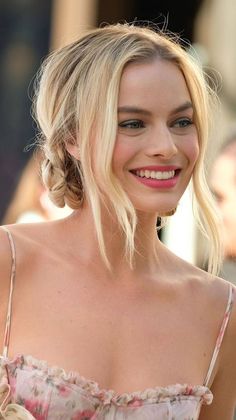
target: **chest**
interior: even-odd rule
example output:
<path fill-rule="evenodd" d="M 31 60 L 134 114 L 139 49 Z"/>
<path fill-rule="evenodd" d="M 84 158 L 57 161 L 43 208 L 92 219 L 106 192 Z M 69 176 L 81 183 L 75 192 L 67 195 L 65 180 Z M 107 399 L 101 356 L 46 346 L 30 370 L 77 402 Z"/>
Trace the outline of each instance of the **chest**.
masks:
<path fill-rule="evenodd" d="M 17 299 L 18 290 L 15 295 L 11 338 L 10 354 L 23 353 L 32 355 L 37 358 L 47 360 L 49 364 L 61 366 L 67 371 L 76 371 L 87 378 L 95 379 L 102 387 L 114 389 L 119 392 L 177 383 L 202 383 L 213 345 L 205 329 L 203 319 L 187 304 L 183 307 L 183 302 L 170 294 L 157 295 L 153 289 L 145 292 L 139 288 L 131 290 L 127 289 L 117 291 L 113 289 L 91 287 L 87 284 L 69 285 L 59 281 L 50 287 L 42 283 L 38 288 L 28 286 L 22 294 L 23 299 Z M 191 316 L 192 323 L 188 323 Z"/>
<path fill-rule="evenodd" d="M 203 387 L 198 387 L 190 388 L 184 385 L 178 385 L 165 388 L 156 388 L 133 393 L 117 394 L 113 391 L 103 390 L 96 384 L 77 376 L 70 376 L 69 381 L 63 373 L 54 373 L 49 369 L 42 368 L 36 360 L 20 358 L 7 367 L 8 373 L 9 383 L 11 387 L 11 398 L 14 403 L 14 408 L 20 410 L 21 403 L 38 419 L 40 413 L 40 418 L 50 419 L 75 418 L 81 418 L 92 419 L 92 418 L 109 420 L 112 418 L 119 420 L 123 419 L 136 419 L 179 418 L 197 419 L 200 407 L 202 403 L 210 403 L 212 398 L 210 392 Z"/>

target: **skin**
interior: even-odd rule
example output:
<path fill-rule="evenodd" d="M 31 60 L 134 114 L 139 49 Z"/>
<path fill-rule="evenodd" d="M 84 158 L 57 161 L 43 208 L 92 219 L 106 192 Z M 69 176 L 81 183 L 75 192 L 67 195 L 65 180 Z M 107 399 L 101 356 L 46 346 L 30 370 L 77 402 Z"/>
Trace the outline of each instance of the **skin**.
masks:
<path fill-rule="evenodd" d="M 155 59 L 153 63 L 130 65 L 125 71 L 121 82 L 118 109 L 121 109 L 118 115 L 119 121 L 119 128 L 113 158 L 113 169 L 137 209 L 141 212 L 153 214 L 156 218 L 157 209 L 163 213 L 175 207 L 189 182 L 199 151 L 196 127 L 192 122 L 193 118 L 193 111 L 189 94 L 182 74 L 170 63 Z M 151 165 L 173 165 L 182 168 L 178 183 L 171 191 L 166 189 L 161 190 L 147 188 L 146 186 L 139 185 L 130 170 Z M 182 106 L 186 108 L 181 111 L 175 111 Z M 137 108 L 132 113 L 128 108 Z"/>
<path fill-rule="evenodd" d="M 222 237 L 225 253 L 225 257 L 236 257 L 236 184 L 236 168 L 235 159 L 226 153 L 219 156 L 216 160 L 213 166 L 211 176 L 211 187 L 216 197 L 223 221 L 222 232 Z"/>
<path fill-rule="evenodd" d="M 97 381 L 101 388 L 111 388 L 120 393 L 179 383 L 203 384 L 228 299 L 228 284 L 219 278 L 215 278 L 178 258 L 164 247 L 156 236 L 156 218 L 158 213 L 176 206 L 188 183 L 198 155 L 198 141 L 191 107 L 177 113 L 172 110 L 189 102 L 190 97 L 181 72 L 172 64 L 159 60 L 144 64 L 129 64 L 122 76 L 118 106 L 135 106 L 145 110 L 146 114 L 120 113 L 117 139 L 113 159 L 113 169 L 137 210 L 139 220 L 136 238 L 137 252 L 133 271 L 123 257 L 123 237 L 108 213 L 103 208 L 104 234 L 109 258 L 113 269 L 111 274 L 105 267 L 101 259 L 95 235 L 91 210 L 87 202 L 80 210 L 63 220 L 39 224 L 10 226 L 17 249 L 17 272 L 13 306 L 13 316 L 9 356 L 13 357 L 17 353 L 30 354 L 37 358 L 47 360 L 50 365 L 57 365 L 78 372 L 85 377 Z M 215 394 L 212 406 L 203 409 L 200 419 L 231 419 L 235 396 L 236 375 L 233 364 L 236 341 L 236 314 L 234 309 L 211 382 Z M 154 190 L 138 182 L 129 171 L 135 167 L 154 163 L 159 165 L 178 164 L 182 167 L 176 186 L 165 190 Z M 0 262 L 1 266 L 0 323 L 4 329 L 11 265 L 8 240 L 4 232 L 0 231 Z M 145 123 L 145 128 L 124 128 L 123 122 L 139 119 Z M 78 150 L 71 145 L 68 151 L 79 159 Z"/>

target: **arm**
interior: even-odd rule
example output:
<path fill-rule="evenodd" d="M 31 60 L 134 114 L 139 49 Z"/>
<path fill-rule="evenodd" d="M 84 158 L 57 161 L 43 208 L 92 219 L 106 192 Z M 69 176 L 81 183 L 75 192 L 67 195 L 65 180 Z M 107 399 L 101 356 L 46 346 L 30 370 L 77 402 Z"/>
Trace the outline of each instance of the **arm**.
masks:
<path fill-rule="evenodd" d="M 232 420 L 235 406 L 236 404 L 236 287 L 234 293 L 234 304 L 229 322 L 219 355 L 219 367 L 211 387 L 214 397 L 212 404 L 209 406 L 203 406 L 198 420 Z"/>
<path fill-rule="evenodd" d="M 11 251 L 8 237 L 6 232 L 0 227 L 0 354 L 2 354 L 4 337 L 7 309 L 9 295 L 10 279 L 11 275 L 12 259 Z"/>

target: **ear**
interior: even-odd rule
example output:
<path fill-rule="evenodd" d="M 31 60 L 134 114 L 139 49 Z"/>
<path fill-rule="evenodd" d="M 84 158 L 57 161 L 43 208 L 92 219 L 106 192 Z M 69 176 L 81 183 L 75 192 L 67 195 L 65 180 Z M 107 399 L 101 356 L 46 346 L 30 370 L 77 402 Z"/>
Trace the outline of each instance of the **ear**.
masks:
<path fill-rule="evenodd" d="M 66 149 L 70 155 L 74 157 L 75 159 L 80 160 L 80 154 L 79 147 L 77 145 L 70 142 L 67 142 L 66 147 Z"/>

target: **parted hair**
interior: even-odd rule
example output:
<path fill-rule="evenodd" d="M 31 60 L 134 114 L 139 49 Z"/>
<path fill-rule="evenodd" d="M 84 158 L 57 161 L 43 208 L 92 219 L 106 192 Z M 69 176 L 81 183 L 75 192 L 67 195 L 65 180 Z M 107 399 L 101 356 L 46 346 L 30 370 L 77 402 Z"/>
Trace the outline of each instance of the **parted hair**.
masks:
<path fill-rule="evenodd" d="M 112 159 L 117 129 L 117 107 L 120 81 L 124 67 L 133 62 L 149 62 L 157 58 L 171 62 L 181 70 L 186 82 L 194 108 L 194 120 L 197 128 L 200 152 L 193 174 L 193 186 L 195 195 L 198 221 L 204 233 L 208 236 L 210 245 L 209 258 L 209 271 L 216 272 L 220 261 L 220 241 L 214 203 L 207 185 L 204 172 L 204 159 L 209 133 L 209 113 L 213 94 L 205 79 L 202 69 L 185 49 L 179 43 L 177 37 L 164 34 L 156 29 L 126 24 L 117 24 L 91 30 L 78 40 L 50 54 L 41 67 L 36 82 L 35 113 L 40 129 L 40 144 L 45 156 L 42 168 L 42 175 L 52 201 L 61 208 L 66 204 L 74 209 L 80 208 L 85 198 L 90 204 L 93 214 L 96 231 L 101 254 L 106 265 L 110 267 L 106 253 L 101 218 L 102 203 L 108 202 L 114 218 L 125 234 L 124 252 L 131 265 L 135 249 L 135 234 L 137 223 L 136 212 L 130 200 L 112 170 Z M 67 147 L 70 143 L 79 146 L 79 160 L 68 154 Z M 96 176 L 99 172 L 99 183 Z"/>

